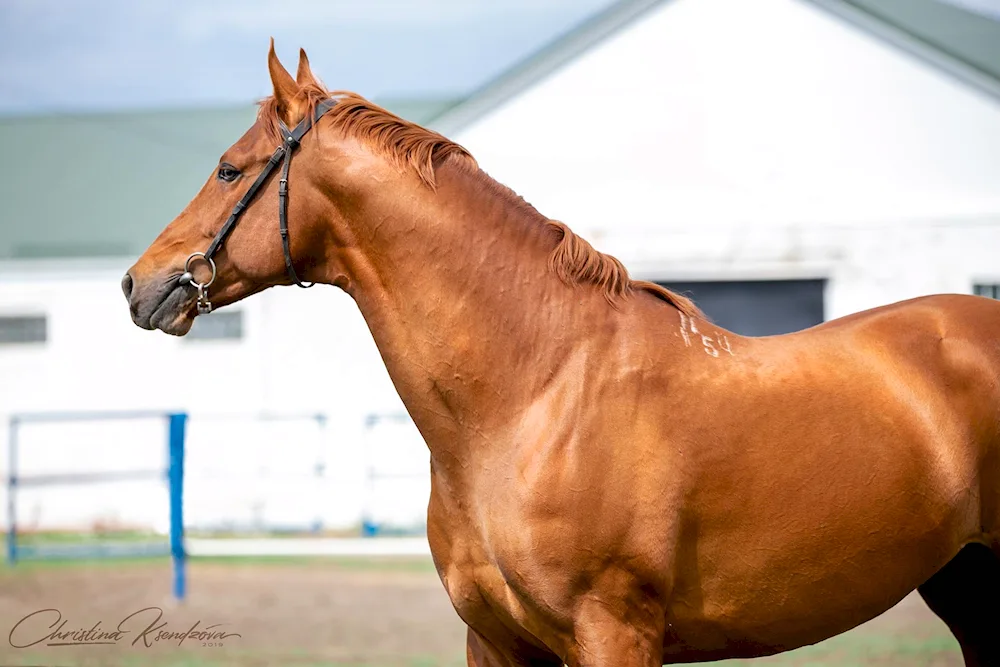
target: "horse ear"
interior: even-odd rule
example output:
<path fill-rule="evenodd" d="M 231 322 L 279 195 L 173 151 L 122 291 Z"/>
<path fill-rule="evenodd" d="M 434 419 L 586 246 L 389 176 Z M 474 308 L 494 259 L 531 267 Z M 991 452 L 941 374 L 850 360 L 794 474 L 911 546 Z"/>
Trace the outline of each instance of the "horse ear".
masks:
<path fill-rule="evenodd" d="M 319 82 L 312 73 L 308 58 L 304 49 L 300 48 L 299 61 L 296 77 L 296 81 L 299 86 L 313 85 L 318 87 L 322 87 Z"/>
<path fill-rule="evenodd" d="M 295 98 L 299 91 L 299 86 L 280 62 L 275 52 L 273 36 L 270 41 L 270 47 L 268 57 L 268 66 L 274 90 L 274 96 L 278 104 L 279 112 L 287 124 L 291 125 L 295 124 L 297 112 L 295 108 Z"/>

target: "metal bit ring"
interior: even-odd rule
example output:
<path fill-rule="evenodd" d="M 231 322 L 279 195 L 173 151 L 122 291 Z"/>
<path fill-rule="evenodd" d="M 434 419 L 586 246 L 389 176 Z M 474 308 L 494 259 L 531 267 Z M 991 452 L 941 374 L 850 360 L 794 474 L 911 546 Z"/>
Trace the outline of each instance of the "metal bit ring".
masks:
<path fill-rule="evenodd" d="M 215 280 L 217 275 L 217 271 L 215 263 L 211 258 L 207 257 L 205 253 L 200 251 L 192 253 L 187 259 L 184 268 L 185 273 L 182 277 L 182 281 L 187 277 L 187 282 L 199 289 L 207 289 Z M 190 269 L 191 262 L 198 258 L 202 258 L 208 263 L 211 269 L 211 276 L 207 283 L 202 284 L 198 283 L 194 280 L 193 273 Z"/>
<path fill-rule="evenodd" d="M 185 262 L 184 273 L 180 278 L 180 284 L 190 284 L 196 288 L 198 292 L 197 303 L 197 309 L 199 314 L 207 314 L 211 312 L 212 308 L 212 303 L 208 300 L 207 289 L 215 280 L 217 275 L 217 270 L 214 261 L 203 252 L 195 252 L 190 255 Z M 190 267 L 191 262 L 199 258 L 204 259 L 209 265 L 211 269 L 211 278 L 204 284 L 196 282 Z"/>

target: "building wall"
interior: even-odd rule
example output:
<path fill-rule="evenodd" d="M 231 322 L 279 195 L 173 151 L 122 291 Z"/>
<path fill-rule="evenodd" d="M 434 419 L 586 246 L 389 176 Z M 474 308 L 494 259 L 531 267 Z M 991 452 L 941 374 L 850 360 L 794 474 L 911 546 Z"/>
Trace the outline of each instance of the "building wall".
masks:
<path fill-rule="evenodd" d="M 370 431 L 363 421 L 370 413 L 397 414 L 404 412 L 366 326 L 352 300 L 333 288 L 276 288 L 235 305 L 246 312 L 244 341 L 192 343 L 133 326 L 117 283 L 123 267 L 27 271 L 23 266 L 0 271 L 0 313 L 44 312 L 50 317 L 50 343 L 36 349 L 0 348 L 0 423 L 11 413 L 62 410 L 186 409 L 190 414 L 186 508 L 190 527 L 309 526 L 314 520 L 334 529 L 357 525 L 368 507 L 378 510 L 382 519 L 411 522 L 424 514 L 427 491 L 427 452 L 412 424 L 382 423 Z M 624 258 L 634 275 L 652 279 L 827 278 L 827 319 L 925 293 L 971 292 L 973 283 L 1000 283 L 1000 225 L 996 219 L 953 221 L 928 220 L 893 224 L 818 226 L 792 231 L 785 228 L 717 228 L 711 233 L 695 230 L 622 231 L 599 234 L 595 241 L 602 249 Z M 21 438 L 21 473 L 88 472 L 154 468 L 165 460 L 164 424 L 142 419 L 138 422 L 26 427 Z M 126 523 L 164 528 L 168 512 L 162 484 L 144 482 L 38 488 L 19 492 L 19 523 L 30 528 Z M 372 483 L 368 476 L 371 467 L 387 472 L 410 472 L 409 480 Z M 0 476 L 7 473 L 7 430 L 0 430 Z M 300 416 L 281 423 L 262 422 L 256 416 L 259 412 Z M 308 415 L 327 414 L 326 430 L 320 430 Z"/>
<path fill-rule="evenodd" d="M 200 525 L 306 524 L 315 518 L 334 528 L 358 523 L 365 503 L 371 445 L 384 427 L 395 429 L 394 443 L 405 443 L 402 455 L 413 471 L 426 477 L 426 449 L 411 425 L 364 427 L 368 414 L 398 414 L 404 411 L 362 317 L 350 297 L 331 287 L 275 288 L 231 307 L 244 310 L 244 337 L 239 341 L 194 341 L 141 330 L 132 323 L 118 283 L 130 262 L 11 262 L 0 265 L 0 315 L 45 314 L 48 319 L 48 342 L 32 345 L 0 345 L 0 476 L 8 472 L 7 425 L 11 413 L 76 411 L 182 410 L 190 413 L 188 456 L 188 520 Z M 22 426 L 19 472 L 24 475 L 147 469 L 165 464 L 166 426 L 155 420 Z M 29 527 L 87 526 L 89 521 L 163 526 L 168 505 L 150 499 L 162 494 L 162 486 L 151 482 L 100 484 L 19 491 L 19 520 Z M 412 494 L 388 498 L 399 516 L 413 516 Z M 259 414 L 302 416 L 279 423 L 261 421 Z M 311 414 L 328 417 L 324 431 L 317 428 Z"/>
<path fill-rule="evenodd" d="M 1000 282 L 1000 105 L 800 0 L 674 0 L 455 135 L 493 175 L 627 264 L 635 276 L 654 280 L 827 278 L 827 319 L 922 294 L 971 291 L 974 282 Z M 176 408 L 192 411 L 192 480 L 189 515 L 201 521 L 285 521 L 318 515 L 329 525 L 349 525 L 362 516 L 369 464 L 415 451 L 414 471 L 427 461 L 414 431 L 383 437 L 365 431 L 364 415 L 402 409 L 365 324 L 350 298 L 332 287 L 273 289 L 244 302 L 246 339 L 238 343 L 193 343 L 138 329 L 131 322 L 117 283 L 128 261 L 94 265 L 20 263 L 0 266 L 0 312 L 48 312 L 51 341 L 38 349 L 0 349 L 0 416 L 17 411 Z M 77 504 L 81 512 L 120 511 L 122 497 L 111 490 L 81 494 L 66 490 L 36 496 L 36 506 Z M 329 414 L 329 429 L 318 443 L 302 421 L 285 429 L 266 428 L 248 416 L 260 412 Z M 43 445 L 62 466 L 91 465 L 97 444 L 82 449 L 64 435 L 53 435 Z M 124 436 L 119 447 L 142 446 L 146 462 L 156 460 L 154 437 L 147 428 L 139 445 Z M 396 498 L 404 515 L 427 493 L 421 486 Z M 211 426 L 210 414 L 246 414 L 243 422 Z M 393 453 L 374 449 L 379 440 L 410 441 Z M 319 459 L 326 466 L 323 483 L 310 477 Z M 167 509 L 151 496 L 135 506 Z M 31 464 L 45 468 L 45 456 Z"/>
<path fill-rule="evenodd" d="M 760 271 L 777 275 L 836 271 L 845 281 L 859 280 L 853 258 L 893 238 L 906 246 L 881 247 L 871 258 L 884 265 L 887 252 L 908 256 L 915 240 L 935 238 L 943 224 L 965 231 L 997 224 L 1000 214 L 1000 103 L 804 0 L 672 0 L 502 104 L 453 136 L 473 153 L 483 168 L 550 216 L 561 220 L 634 266 L 648 266 L 674 279 L 692 269 L 717 276 Z M 831 315 L 841 314 L 895 295 L 964 287 L 961 262 L 953 275 L 935 279 L 900 276 L 897 288 L 883 287 L 870 298 L 834 295 Z M 814 239 L 818 245 L 807 252 L 798 248 Z"/>
<path fill-rule="evenodd" d="M 870 308 L 923 295 L 942 293 L 972 293 L 975 283 L 1000 283 L 1000 216 L 964 219 L 913 220 L 904 222 L 804 227 L 716 226 L 712 233 L 668 229 L 632 233 L 627 230 L 595 233 L 595 244 L 624 260 L 634 276 L 654 280 L 714 280 L 826 278 L 825 316 L 828 320 Z"/>
<path fill-rule="evenodd" d="M 261 408 L 262 375 L 257 360 L 262 356 L 261 304 L 246 304 L 246 339 L 237 345 L 209 342 L 196 343 L 139 329 L 132 323 L 119 284 L 128 262 L 7 262 L 0 269 L 0 314 L 44 313 L 48 318 L 48 342 L 37 345 L 0 346 L 0 404 L 4 412 L 47 410 L 113 409 L 126 410 L 173 407 L 194 407 L 201 403 L 223 411 L 242 407 L 255 411 Z"/>

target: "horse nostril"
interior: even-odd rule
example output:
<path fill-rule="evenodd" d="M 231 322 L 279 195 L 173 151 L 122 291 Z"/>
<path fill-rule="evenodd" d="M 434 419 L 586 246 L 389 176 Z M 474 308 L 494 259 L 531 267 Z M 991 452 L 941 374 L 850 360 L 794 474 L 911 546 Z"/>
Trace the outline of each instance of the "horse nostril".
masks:
<path fill-rule="evenodd" d="M 130 274 L 126 273 L 121 282 L 121 287 L 126 299 L 130 299 L 131 294 L 133 287 L 133 280 Z"/>

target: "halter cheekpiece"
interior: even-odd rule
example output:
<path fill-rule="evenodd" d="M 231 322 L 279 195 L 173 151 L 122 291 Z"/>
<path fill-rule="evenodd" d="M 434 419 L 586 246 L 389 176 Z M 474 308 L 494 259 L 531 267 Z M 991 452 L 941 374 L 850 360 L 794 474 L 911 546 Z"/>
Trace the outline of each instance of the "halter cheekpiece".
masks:
<path fill-rule="evenodd" d="M 191 284 L 198 290 L 197 307 L 199 315 L 212 312 L 212 305 L 208 297 L 208 289 L 216 279 L 217 271 L 213 257 L 265 182 L 281 163 L 282 167 L 278 193 L 279 203 L 279 231 L 282 241 L 286 272 L 295 284 L 303 288 L 312 287 L 315 283 L 303 283 L 299 278 L 292 263 L 287 220 L 288 196 L 288 179 L 291 156 L 303 137 L 321 117 L 336 105 L 336 100 L 328 99 L 317 104 L 314 114 L 303 119 L 292 131 L 279 119 L 278 121 L 283 139 L 282 144 L 275 150 L 262 171 L 233 209 L 229 217 L 205 252 L 193 252 L 185 262 L 184 272 L 179 279 L 181 285 Z M 198 259 L 207 262 L 211 270 L 211 276 L 206 283 L 195 282 L 191 267 Z"/>

